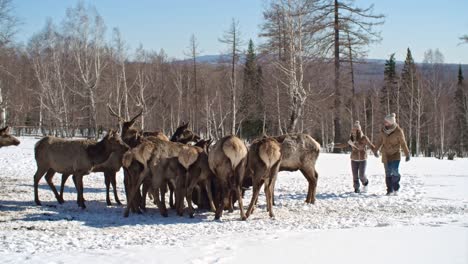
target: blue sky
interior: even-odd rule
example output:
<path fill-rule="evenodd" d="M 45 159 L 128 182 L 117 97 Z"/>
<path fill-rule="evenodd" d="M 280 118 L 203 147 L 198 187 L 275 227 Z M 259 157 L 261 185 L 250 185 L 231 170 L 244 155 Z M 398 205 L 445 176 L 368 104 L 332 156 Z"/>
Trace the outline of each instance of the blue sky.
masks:
<path fill-rule="evenodd" d="M 255 42 L 262 41 L 257 36 L 262 19 L 262 11 L 265 5 L 265 0 L 165 0 L 138 0 L 132 1 L 114 0 L 85 1 L 85 3 L 94 5 L 106 22 L 108 38 L 113 28 L 118 27 L 132 51 L 141 43 L 146 49 L 159 50 L 163 48 L 170 57 L 183 58 L 192 32 L 197 37 L 202 55 L 220 54 L 226 48 L 217 40 L 229 26 L 233 18 L 239 19 L 242 35 L 245 40 L 252 38 Z M 459 37 L 464 34 L 468 34 L 468 0 L 355 0 L 358 6 L 365 7 L 374 3 L 376 13 L 386 14 L 386 23 L 380 27 L 384 41 L 369 47 L 369 58 L 383 59 L 395 52 L 398 60 L 404 60 L 407 46 L 411 48 L 415 60 L 421 62 L 425 50 L 439 48 L 444 55 L 447 63 L 468 63 L 468 44 L 460 45 Z M 32 35 L 42 29 L 48 16 L 56 23 L 60 23 L 65 15 L 66 8 L 76 5 L 77 1 L 67 0 L 13 0 L 16 14 L 23 21 L 16 39 L 21 42 L 27 42 Z"/>

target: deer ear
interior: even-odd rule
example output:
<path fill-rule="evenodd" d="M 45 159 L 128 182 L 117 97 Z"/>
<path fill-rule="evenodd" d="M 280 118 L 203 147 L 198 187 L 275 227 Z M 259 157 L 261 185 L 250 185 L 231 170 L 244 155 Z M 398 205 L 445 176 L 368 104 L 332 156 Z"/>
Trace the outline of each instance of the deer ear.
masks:
<path fill-rule="evenodd" d="M 9 126 L 8 126 L 4 127 L 4 128 L 0 130 L 0 134 L 8 134 L 10 130 Z"/>
<path fill-rule="evenodd" d="M 187 122 L 181 126 L 181 128 L 186 129 L 187 129 L 188 125 L 189 125 L 189 121 Z"/>

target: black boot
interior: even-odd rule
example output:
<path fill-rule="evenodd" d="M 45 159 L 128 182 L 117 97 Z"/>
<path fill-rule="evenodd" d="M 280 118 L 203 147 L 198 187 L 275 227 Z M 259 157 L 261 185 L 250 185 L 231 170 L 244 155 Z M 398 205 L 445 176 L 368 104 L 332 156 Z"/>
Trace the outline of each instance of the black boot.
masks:
<path fill-rule="evenodd" d="M 393 185 L 392 178 L 390 177 L 386 177 L 385 180 L 386 180 L 387 194 L 388 195 L 392 194 L 394 190 L 393 189 Z"/>

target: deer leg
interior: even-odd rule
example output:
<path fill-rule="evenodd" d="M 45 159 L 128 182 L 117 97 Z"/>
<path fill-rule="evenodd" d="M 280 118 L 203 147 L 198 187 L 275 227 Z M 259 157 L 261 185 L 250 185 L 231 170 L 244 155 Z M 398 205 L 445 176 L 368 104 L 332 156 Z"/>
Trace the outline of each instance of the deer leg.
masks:
<path fill-rule="evenodd" d="M 131 192 L 130 191 L 129 199 L 127 202 L 127 206 L 124 212 L 124 217 L 128 217 L 129 215 L 130 209 L 133 207 L 131 206 L 135 206 L 135 208 L 138 208 L 138 204 L 135 203 L 134 198 L 136 197 L 136 193 L 139 192 L 139 188 L 140 186 L 143 182 L 145 178 L 147 171 L 148 173 L 147 168 L 144 168 L 142 172 L 138 176 L 136 184 L 130 188 Z M 131 178 L 129 182 L 133 181 L 131 180 Z"/>
<path fill-rule="evenodd" d="M 160 213 L 163 217 L 168 217 L 168 213 L 167 210 L 165 203 L 165 201 L 160 199 L 159 195 L 155 195 L 156 202 L 159 209 Z M 156 185 L 153 185 L 153 189 L 155 186 Z M 158 189 L 161 187 L 157 187 Z"/>
<path fill-rule="evenodd" d="M 74 174 L 73 177 L 74 177 L 76 181 L 76 185 L 78 194 L 77 193 L 78 198 L 77 198 L 79 206 L 83 209 L 87 208 L 86 207 L 84 202 L 83 191 L 83 175 L 81 174 Z"/>
<path fill-rule="evenodd" d="M 166 185 L 168 181 L 166 181 L 158 170 L 153 170 L 153 167 L 152 169 L 152 176 L 151 181 L 153 190 L 160 190 L 161 192 L 161 198 L 164 198 L 165 194 L 163 194 L 163 191 L 161 187 Z M 164 199 L 160 199 L 160 195 L 153 195 L 156 200 L 157 205 L 159 209 L 160 213 L 163 217 L 167 217 L 169 215 L 168 214 Z"/>
<path fill-rule="evenodd" d="M 214 204 L 212 192 L 211 188 L 211 184 L 209 180 L 205 180 L 204 182 L 204 186 L 206 190 L 210 205 L 211 210 L 212 212 L 216 211 L 215 205 Z"/>
<path fill-rule="evenodd" d="M 215 220 L 219 220 L 222 216 L 225 204 L 224 202 L 225 200 L 225 196 L 226 196 L 230 193 L 227 193 L 226 187 L 220 182 L 218 186 L 219 191 L 219 195 L 218 206 L 216 209 L 215 216 Z"/>
<path fill-rule="evenodd" d="M 162 189 L 165 191 L 161 191 L 161 203 L 164 204 L 164 207 L 167 208 L 166 205 L 165 200 L 168 187 L 167 188 L 168 184 L 167 181 L 165 181 L 161 180 L 161 185 L 158 186 L 162 186 L 163 183 L 165 187 Z"/>
<path fill-rule="evenodd" d="M 191 180 L 188 187 L 187 186 L 186 195 L 186 199 L 188 206 L 189 214 L 190 218 L 193 218 L 194 216 L 194 210 L 192 202 L 192 196 L 196 182 L 195 180 Z"/>
<path fill-rule="evenodd" d="M 139 205 L 140 205 L 141 201 L 140 185 L 136 187 L 138 181 L 141 174 L 141 172 L 137 171 L 138 167 L 134 161 L 131 166 L 128 168 L 124 168 L 124 176 L 127 179 L 124 178 L 124 184 L 126 184 L 127 208 L 128 206 L 129 208 L 128 210 L 134 213 L 141 213 Z M 134 191 L 135 189 L 135 193 L 131 193 Z M 129 196 L 133 195 L 133 197 Z M 125 212 L 124 215 L 125 217 Z"/>
<path fill-rule="evenodd" d="M 134 204 L 130 202 L 130 193 L 132 189 L 133 184 L 132 183 L 131 174 L 129 169 L 128 168 L 124 168 L 124 188 L 126 197 L 127 205 L 130 204 L 130 208 L 133 213 L 134 211 L 134 213 L 139 211 L 139 208 L 135 208 L 135 206 Z"/>
<path fill-rule="evenodd" d="M 118 205 L 122 205 L 121 201 L 119 200 L 117 191 L 116 182 L 116 173 L 114 172 L 112 173 L 110 173 L 111 184 L 112 184 L 114 194 L 114 198 L 115 200 Z"/>
<path fill-rule="evenodd" d="M 110 175 L 106 172 L 104 172 L 104 176 L 106 188 L 106 202 L 107 206 L 111 206 L 112 204 L 110 200 L 110 180 L 111 182 Z"/>
<path fill-rule="evenodd" d="M 142 188 L 142 193 L 140 203 L 140 208 L 144 211 L 146 211 L 146 199 L 148 192 L 148 191 L 150 187 L 150 182 L 147 180 L 146 179 L 143 183 Z"/>
<path fill-rule="evenodd" d="M 239 206 L 240 212 L 241 220 L 245 221 L 247 218 L 244 211 L 243 204 L 242 194 L 241 187 L 239 184 L 236 188 L 236 192 Z"/>
<path fill-rule="evenodd" d="M 36 205 L 41 205 L 41 203 L 38 196 L 38 184 L 40 180 L 47 171 L 47 169 L 42 169 L 38 167 L 38 168 L 34 176 L 34 197 Z"/>
<path fill-rule="evenodd" d="M 267 179 L 265 182 L 265 193 L 267 205 L 267 211 L 269 212 L 269 216 L 273 218 L 274 216 L 273 212 L 272 211 L 272 205 L 271 188 L 272 184 L 270 179 Z"/>
<path fill-rule="evenodd" d="M 60 198 L 60 196 L 56 189 L 56 188 L 53 182 L 53 177 L 55 173 L 55 171 L 51 169 L 49 169 L 46 174 L 45 177 L 46 180 L 49 186 L 53 192 L 59 204 L 62 204 L 63 202 Z"/>
<path fill-rule="evenodd" d="M 176 180 L 176 185 L 175 194 L 176 202 L 175 206 L 177 211 L 177 213 L 179 216 L 183 216 L 184 208 L 184 199 L 186 195 L 186 191 L 185 187 L 186 187 L 185 179 L 184 178 L 179 176 Z"/>
<path fill-rule="evenodd" d="M 274 206 L 275 204 L 274 196 L 274 192 L 277 176 L 277 174 L 279 170 L 279 166 L 280 162 L 276 162 L 270 170 L 266 172 L 270 180 L 269 179 L 269 184 L 265 184 L 265 194 L 268 192 L 270 192 L 271 196 L 271 206 Z M 267 211 L 270 212 L 270 209 L 267 203 Z"/>
<path fill-rule="evenodd" d="M 127 169 L 125 167 L 124 170 L 124 188 L 126 196 L 127 204 L 129 200 L 129 174 Z"/>
<path fill-rule="evenodd" d="M 61 184 L 60 191 L 60 199 L 61 199 L 63 203 L 64 201 L 63 196 L 65 184 L 68 179 L 70 175 L 71 174 L 62 174 Z"/>
<path fill-rule="evenodd" d="M 301 169 L 301 171 L 306 178 L 308 182 L 308 190 L 307 197 L 305 202 L 308 203 L 315 203 L 315 195 L 317 183 L 317 179 L 315 175 L 315 169 L 313 168 L 303 168 L 305 169 Z"/>
<path fill-rule="evenodd" d="M 160 201 L 165 201 L 165 196 L 167 192 L 167 184 L 164 184 L 166 185 L 160 187 L 159 190 L 160 197 Z M 155 198 L 154 203 L 157 205 L 156 199 Z"/>
<path fill-rule="evenodd" d="M 276 183 L 276 174 L 275 176 L 275 180 L 270 183 L 271 187 L 271 195 L 272 205 L 275 206 L 276 204 L 275 205 L 274 191 Z M 277 174 L 277 171 L 276 172 Z"/>
<path fill-rule="evenodd" d="M 248 208 L 246 214 L 247 219 L 253 212 L 257 202 L 258 197 L 261 187 L 262 182 L 258 182 L 254 181 L 253 188 L 252 196 L 251 201 Z"/>
<path fill-rule="evenodd" d="M 170 190 L 169 197 L 169 201 L 170 207 L 171 209 L 175 209 L 176 207 L 174 203 L 174 193 L 175 195 L 174 190 L 175 188 L 173 183 L 170 179 L 168 182 L 169 192 Z"/>
<path fill-rule="evenodd" d="M 270 178 L 268 191 L 269 195 L 269 199 L 267 199 L 267 202 L 270 204 L 267 204 L 267 207 L 269 207 L 269 214 L 271 218 L 274 218 L 275 216 L 273 212 L 274 198 L 274 191 L 275 183 L 277 178 L 277 174 L 279 166 L 279 162 L 278 162 L 275 167 L 272 168 L 270 172 Z"/>

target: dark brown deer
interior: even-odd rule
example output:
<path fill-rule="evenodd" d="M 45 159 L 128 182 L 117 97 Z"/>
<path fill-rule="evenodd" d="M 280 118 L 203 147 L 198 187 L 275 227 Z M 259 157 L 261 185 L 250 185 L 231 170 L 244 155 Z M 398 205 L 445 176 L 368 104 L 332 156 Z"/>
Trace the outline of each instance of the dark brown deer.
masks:
<path fill-rule="evenodd" d="M 0 148 L 3 147 L 14 145 L 14 146 L 18 146 L 20 143 L 20 141 L 9 133 L 10 131 L 8 130 L 10 130 L 8 126 L 4 127 L 5 128 L 0 129 Z"/>
<path fill-rule="evenodd" d="M 198 142 L 200 139 L 200 137 L 188 128 L 189 124 L 189 122 L 185 123 L 184 123 L 177 128 L 173 135 L 170 139 L 170 141 L 175 142 L 186 144 L 190 142 Z"/>
<path fill-rule="evenodd" d="M 320 144 L 307 134 L 299 133 L 297 134 L 290 134 L 274 137 L 281 145 L 281 151 L 282 157 L 279 170 L 282 171 L 293 171 L 300 170 L 308 182 L 308 190 L 305 202 L 308 203 L 315 203 L 316 190 L 317 184 L 318 174 L 315 168 L 316 162 L 320 152 Z M 274 196 L 272 196 L 273 202 L 274 205 Z"/>
<path fill-rule="evenodd" d="M 37 170 L 34 176 L 34 195 L 36 204 L 41 205 L 38 195 L 38 184 L 40 180 L 44 175 L 48 184 L 54 193 L 59 203 L 64 203 L 59 195 L 52 181 L 53 177 L 56 172 L 61 173 L 66 175 L 73 174 L 76 184 L 78 205 L 83 208 L 86 208 L 83 196 L 83 185 L 82 180 L 83 176 L 89 174 L 95 166 L 104 162 L 108 159 L 112 152 L 119 151 L 124 151 L 128 150 L 128 146 L 123 142 L 117 133 L 111 131 L 99 142 L 92 140 L 75 140 L 63 139 L 49 136 L 43 138 L 36 143 L 35 148 L 35 157 L 37 165 Z"/>
<path fill-rule="evenodd" d="M 275 183 L 281 160 L 281 145 L 274 138 L 268 137 L 253 142 L 249 149 L 247 164 L 246 174 L 251 176 L 253 184 L 253 192 L 251 201 L 246 214 L 247 219 L 253 212 L 256 205 L 259 193 L 262 185 L 265 184 L 265 192 L 267 204 L 267 208 L 270 217 L 274 217 L 272 206 L 273 204 L 273 190 Z"/>
<path fill-rule="evenodd" d="M 232 204 L 231 197 L 234 192 L 239 204 L 241 219 L 245 220 L 246 218 L 243 207 L 243 203 L 241 193 L 241 187 L 245 171 L 245 166 L 247 154 L 247 149 L 245 145 L 238 137 L 231 135 L 223 138 L 216 143 L 208 156 L 209 167 L 215 176 L 217 195 L 215 221 L 221 218 L 225 204 Z"/>

